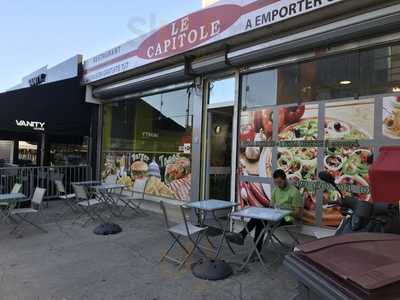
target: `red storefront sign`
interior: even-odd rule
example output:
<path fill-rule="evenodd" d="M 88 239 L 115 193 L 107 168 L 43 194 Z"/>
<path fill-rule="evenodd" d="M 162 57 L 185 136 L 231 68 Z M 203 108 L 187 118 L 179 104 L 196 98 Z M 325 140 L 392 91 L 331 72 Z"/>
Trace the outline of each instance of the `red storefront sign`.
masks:
<path fill-rule="evenodd" d="M 163 59 L 242 33 L 265 26 L 315 10 L 342 1 L 340 0 L 262 0 L 252 1 L 247 0 L 243 1 L 232 1 L 228 3 L 220 1 L 216 5 L 188 15 L 173 22 L 146 36 L 122 45 L 99 55 L 85 62 L 84 67 L 84 78 L 87 83 L 117 74 L 159 60 Z"/>

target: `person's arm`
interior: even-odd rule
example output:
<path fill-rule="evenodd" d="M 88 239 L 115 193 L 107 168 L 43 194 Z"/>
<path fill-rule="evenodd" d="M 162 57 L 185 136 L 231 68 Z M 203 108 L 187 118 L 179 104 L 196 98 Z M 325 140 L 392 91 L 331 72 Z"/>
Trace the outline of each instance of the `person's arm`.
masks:
<path fill-rule="evenodd" d="M 300 219 L 302 214 L 303 206 L 302 196 L 299 190 L 296 187 L 295 191 L 296 190 L 293 196 L 292 205 L 293 210 L 292 212 L 292 216 L 297 219 Z"/>
<path fill-rule="evenodd" d="M 275 206 L 276 197 L 275 193 L 276 189 L 274 188 L 272 192 L 270 206 L 272 208 L 276 207 Z"/>

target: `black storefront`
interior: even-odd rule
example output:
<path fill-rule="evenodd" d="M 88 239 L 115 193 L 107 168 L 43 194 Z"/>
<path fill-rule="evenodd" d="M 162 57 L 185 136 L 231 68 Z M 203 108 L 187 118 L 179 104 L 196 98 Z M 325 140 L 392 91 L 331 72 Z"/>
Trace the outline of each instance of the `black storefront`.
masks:
<path fill-rule="evenodd" d="M 10 153 L 8 161 L 4 157 L 0 158 L 4 162 L 20 166 L 50 166 L 90 164 L 95 159 L 91 152 L 96 142 L 91 136 L 91 128 L 96 125 L 96 110 L 89 104 L 85 103 L 85 88 L 80 85 L 80 77 L 73 78 L 33 87 L 21 89 L 0 94 L 0 140 L 8 144 Z M 2 152 L 6 157 L 7 150 Z"/>

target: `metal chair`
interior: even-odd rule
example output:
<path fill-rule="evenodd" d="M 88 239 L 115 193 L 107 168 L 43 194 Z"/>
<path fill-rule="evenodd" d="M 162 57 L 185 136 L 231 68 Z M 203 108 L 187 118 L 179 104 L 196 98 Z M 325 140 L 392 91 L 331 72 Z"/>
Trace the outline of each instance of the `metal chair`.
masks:
<path fill-rule="evenodd" d="M 26 215 L 35 214 L 41 214 L 43 198 L 44 198 L 46 191 L 46 189 L 40 188 L 36 188 L 32 198 L 31 201 L 31 207 L 29 208 L 21 208 L 11 209 L 10 212 L 10 216 L 15 217 L 17 217 L 21 222 L 17 224 L 14 228 L 10 233 L 14 233 L 23 223 L 27 223 L 47 234 L 47 230 L 46 230 L 32 221 L 26 218 Z"/>
<path fill-rule="evenodd" d="M 145 195 L 144 188 L 139 188 L 136 183 L 135 183 L 132 190 L 131 195 L 127 196 L 122 194 L 122 193 L 118 195 L 116 204 L 119 206 L 132 209 L 135 212 L 142 215 L 147 215 L 145 211 L 141 208 L 141 206 L 144 200 Z"/>
<path fill-rule="evenodd" d="M 70 208 L 74 213 L 76 212 L 75 207 L 75 203 L 76 195 L 74 194 L 68 194 L 62 181 L 60 180 L 54 180 L 54 182 L 56 186 L 57 194 L 58 198 L 62 200 L 66 206 Z M 65 211 L 62 215 L 63 215 L 67 212 Z"/>
<path fill-rule="evenodd" d="M 11 193 L 15 194 L 16 193 L 20 193 L 22 189 L 22 184 L 18 183 L 16 183 L 15 185 L 14 183 L 13 189 L 12 187 Z"/>
<path fill-rule="evenodd" d="M 9 202 L 0 202 L 0 214 L 2 215 L 2 219 L 6 220 L 8 218 L 9 214 L 9 212 L 7 211 L 9 207 Z M 11 191 L 12 194 L 16 194 L 21 192 L 22 188 L 22 184 L 16 183 L 13 187 Z"/>
<path fill-rule="evenodd" d="M 187 217 L 185 211 L 186 207 L 181 205 L 180 209 L 182 214 L 183 219 L 183 223 L 171 226 L 169 221 L 164 202 L 160 201 L 160 207 L 164 216 L 166 228 L 169 235 L 173 238 L 173 242 L 166 252 L 159 261 L 162 262 L 166 259 L 176 263 L 179 265 L 179 269 L 181 269 L 192 255 L 196 249 L 204 256 L 207 256 L 202 250 L 199 245 L 199 244 L 207 229 L 207 227 L 199 227 L 192 224 L 188 222 Z M 180 246 L 186 254 L 183 260 L 171 257 L 169 254 L 176 245 Z M 188 239 L 193 247 L 190 250 L 185 247 L 181 241 L 183 237 Z"/>
<path fill-rule="evenodd" d="M 82 217 L 82 216 L 86 214 L 88 216 L 88 220 L 82 224 L 83 227 L 87 225 L 90 220 L 95 221 L 98 219 L 104 222 L 104 221 L 100 214 L 96 211 L 99 207 L 103 205 L 103 204 L 100 200 L 96 199 L 90 197 L 87 192 L 85 187 L 81 185 L 73 185 L 74 190 L 77 203 L 78 208 L 79 206 L 83 213 L 79 216 L 78 215 L 78 219 Z"/>
<path fill-rule="evenodd" d="M 290 252 L 294 250 L 296 246 L 300 244 L 299 238 L 298 240 L 298 235 L 300 235 L 302 231 L 303 223 L 302 221 L 304 213 L 304 208 L 302 208 L 301 211 L 300 215 L 295 220 L 294 224 L 288 225 L 279 226 L 272 235 L 272 241 L 276 241 L 281 247 L 288 247 L 290 250 Z M 277 235 L 278 235 L 283 232 L 288 236 L 290 237 L 292 241 L 292 245 L 286 245 L 281 241 Z M 274 243 L 271 244 L 274 245 Z"/>

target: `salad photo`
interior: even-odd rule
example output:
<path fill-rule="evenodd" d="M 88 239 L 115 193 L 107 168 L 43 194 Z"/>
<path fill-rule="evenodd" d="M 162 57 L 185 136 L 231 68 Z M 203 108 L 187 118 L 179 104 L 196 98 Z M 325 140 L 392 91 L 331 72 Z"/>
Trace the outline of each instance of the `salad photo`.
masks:
<path fill-rule="evenodd" d="M 317 157 L 318 153 L 317 148 L 278 148 L 277 167 L 285 171 L 288 177 L 295 180 L 309 180 L 311 181 L 316 180 L 317 174 Z"/>
<path fill-rule="evenodd" d="M 324 169 L 336 178 L 336 184 L 346 187 L 346 190 L 343 192 L 345 196 L 352 196 L 363 201 L 371 201 L 371 196 L 369 192 L 369 178 L 368 171 L 369 167 L 373 162 L 374 158 L 372 150 L 367 148 L 341 147 L 327 148 L 325 152 L 324 165 Z M 338 208 L 330 208 L 327 203 L 339 200 L 339 193 L 331 189 L 330 189 L 323 192 L 324 216 L 325 219 L 329 220 L 326 225 L 331 226 L 336 226 L 340 223 L 339 210 Z M 335 224 L 333 217 L 336 213 L 338 217 Z"/>
<path fill-rule="evenodd" d="M 297 105 L 299 106 L 285 107 L 279 109 L 279 140 L 283 141 L 304 140 L 317 140 L 318 134 L 318 111 L 319 113 L 318 105 Z"/>
<path fill-rule="evenodd" d="M 368 99 L 366 100 L 347 101 L 328 103 L 326 104 L 325 119 L 325 140 L 368 140 L 373 138 L 374 128 L 374 99 Z"/>
<path fill-rule="evenodd" d="M 400 139 L 400 97 L 387 97 L 383 99 L 383 135 L 391 139 Z"/>

